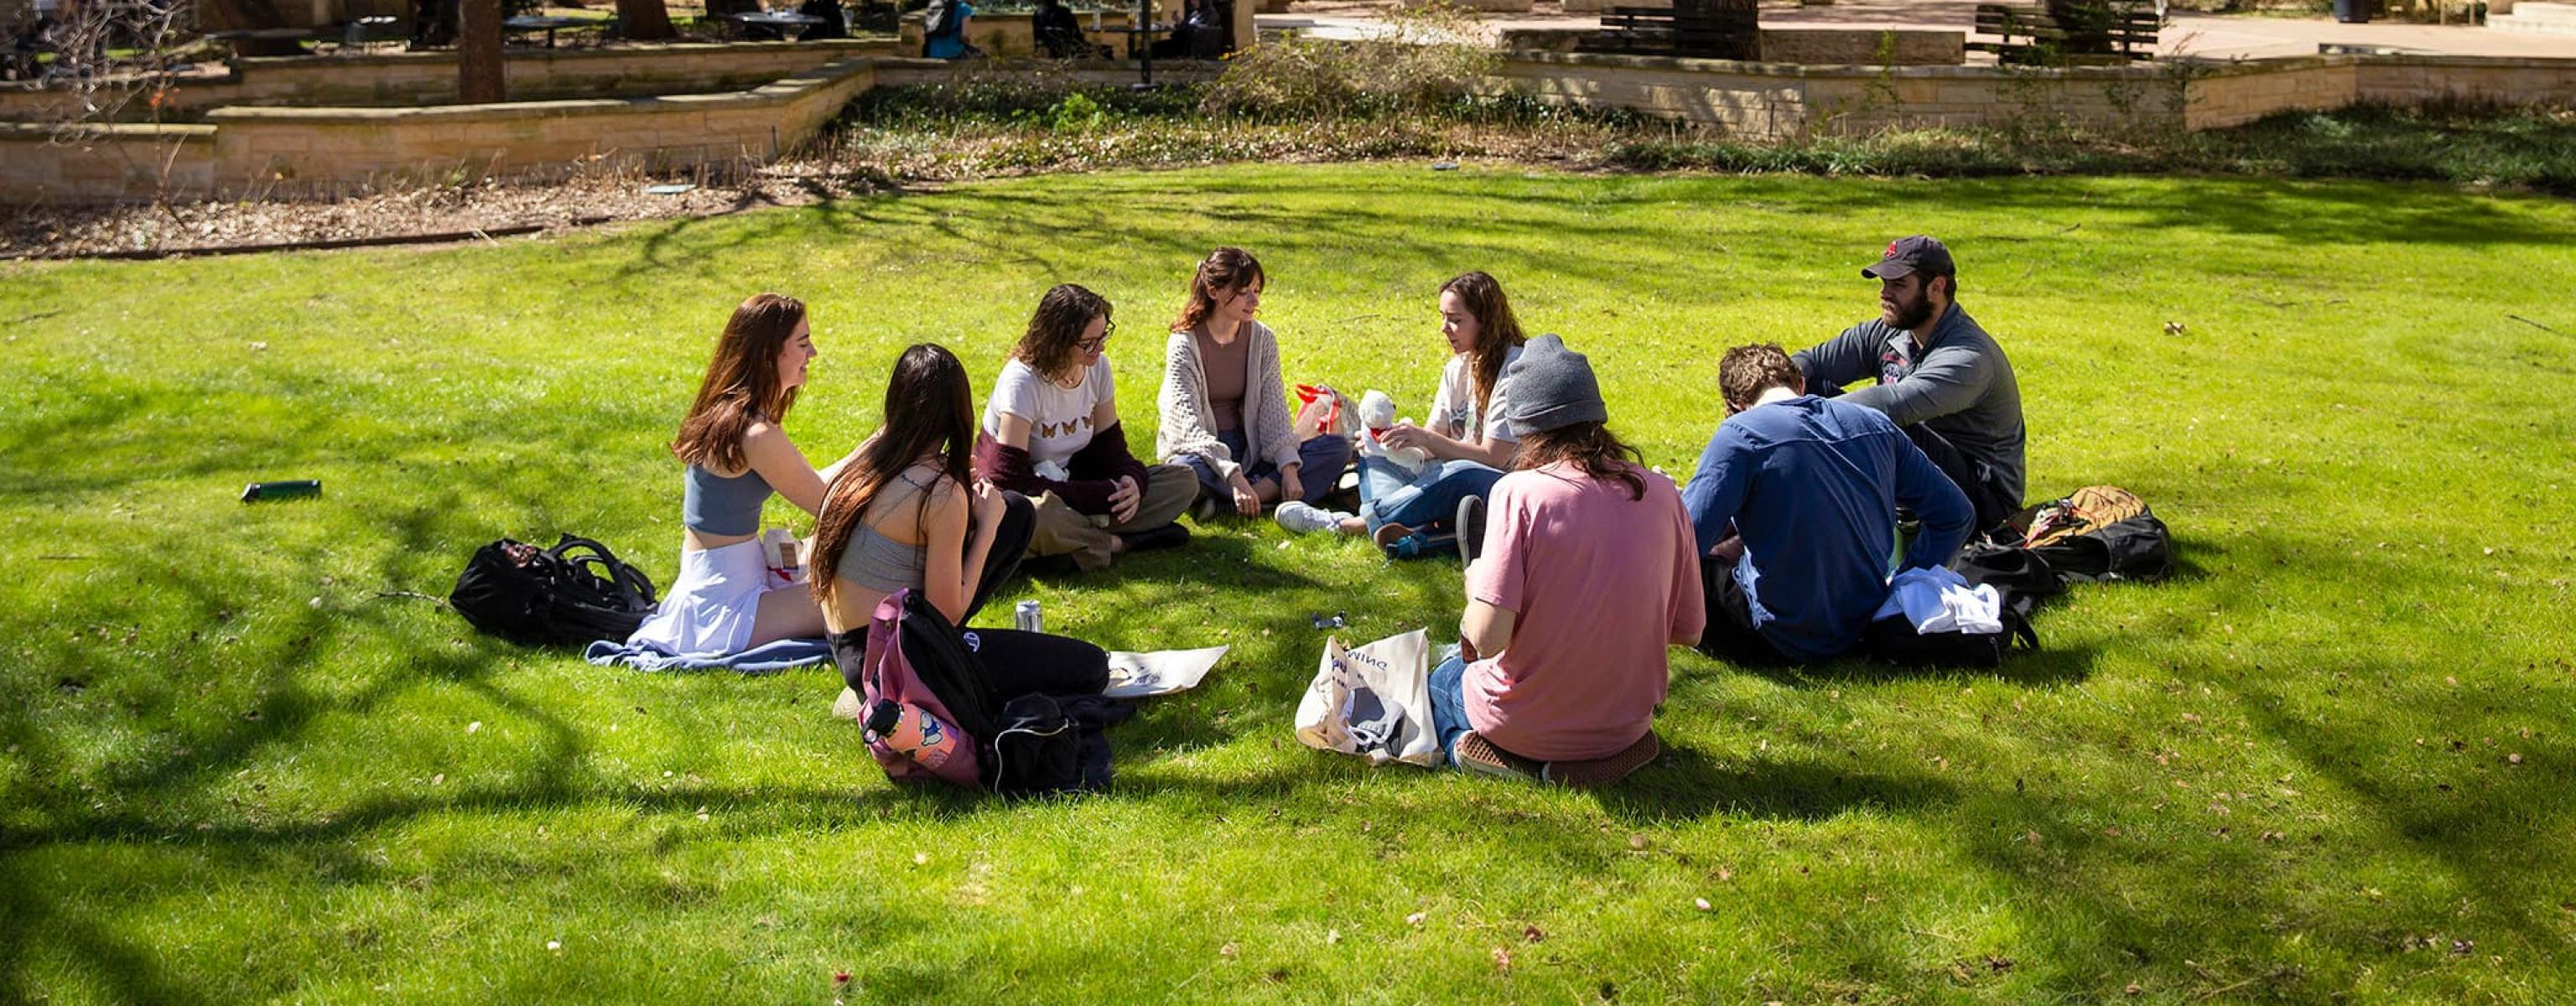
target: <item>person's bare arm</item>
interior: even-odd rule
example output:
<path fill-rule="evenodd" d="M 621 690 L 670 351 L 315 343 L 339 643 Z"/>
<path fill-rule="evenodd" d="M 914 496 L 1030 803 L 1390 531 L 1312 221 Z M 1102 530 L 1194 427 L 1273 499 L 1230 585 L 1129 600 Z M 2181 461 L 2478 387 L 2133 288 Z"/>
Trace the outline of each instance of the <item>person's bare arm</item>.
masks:
<path fill-rule="evenodd" d="M 1460 625 L 1461 638 L 1479 659 L 1488 658 L 1501 654 L 1507 647 L 1515 629 L 1516 613 L 1481 601 L 1471 600 L 1467 603 Z"/>
<path fill-rule="evenodd" d="M 777 425 L 757 422 L 744 435 L 744 450 L 751 469 L 759 474 L 778 493 L 809 514 L 818 514 L 824 501 L 826 482 Z"/>

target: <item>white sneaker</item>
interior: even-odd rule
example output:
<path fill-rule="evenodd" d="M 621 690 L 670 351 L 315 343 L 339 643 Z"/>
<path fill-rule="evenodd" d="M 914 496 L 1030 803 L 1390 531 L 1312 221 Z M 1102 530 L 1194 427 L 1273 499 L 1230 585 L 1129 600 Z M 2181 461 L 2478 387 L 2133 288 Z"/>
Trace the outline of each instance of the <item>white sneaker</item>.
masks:
<path fill-rule="evenodd" d="M 1341 523 L 1353 515 L 1321 509 L 1301 501 L 1292 500 L 1281 504 L 1276 508 L 1274 519 L 1282 527 L 1294 533 L 1307 534 L 1338 531 Z"/>

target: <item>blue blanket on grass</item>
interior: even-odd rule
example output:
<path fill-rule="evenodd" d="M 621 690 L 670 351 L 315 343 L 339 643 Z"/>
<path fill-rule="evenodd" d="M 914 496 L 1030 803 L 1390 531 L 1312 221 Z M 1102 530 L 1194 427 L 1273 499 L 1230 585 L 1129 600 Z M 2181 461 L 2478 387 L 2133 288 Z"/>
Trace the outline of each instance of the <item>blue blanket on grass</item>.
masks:
<path fill-rule="evenodd" d="M 679 672 L 730 670 L 749 675 L 771 674 L 797 667 L 831 663 L 832 657 L 827 640 L 819 638 L 781 640 L 736 653 L 717 655 L 673 655 L 651 647 L 604 640 L 592 642 L 583 654 L 588 662 L 602 666 L 623 666 L 649 672 Z"/>

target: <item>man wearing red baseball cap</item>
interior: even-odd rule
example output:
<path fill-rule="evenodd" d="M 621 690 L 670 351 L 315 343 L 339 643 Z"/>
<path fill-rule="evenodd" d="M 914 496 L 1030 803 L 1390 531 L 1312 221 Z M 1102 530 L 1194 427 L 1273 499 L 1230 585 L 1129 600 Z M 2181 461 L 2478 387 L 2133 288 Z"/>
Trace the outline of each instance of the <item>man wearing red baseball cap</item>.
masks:
<path fill-rule="evenodd" d="M 1976 531 L 1991 530 L 2020 508 L 2025 485 L 2025 431 L 2017 382 L 2011 365 L 1998 344 L 1956 303 L 1957 273 L 1949 249 L 1933 237 L 1917 235 L 1889 243 L 1879 261 L 1861 269 L 1863 277 L 1880 280 L 1880 318 L 1855 325 L 1828 341 L 1792 356 L 1811 392 L 1874 408 L 1890 417 L 1968 497 L 1975 509 Z M 1875 384 L 1845 393 L 1838 389 L 1868 377 Z"/>

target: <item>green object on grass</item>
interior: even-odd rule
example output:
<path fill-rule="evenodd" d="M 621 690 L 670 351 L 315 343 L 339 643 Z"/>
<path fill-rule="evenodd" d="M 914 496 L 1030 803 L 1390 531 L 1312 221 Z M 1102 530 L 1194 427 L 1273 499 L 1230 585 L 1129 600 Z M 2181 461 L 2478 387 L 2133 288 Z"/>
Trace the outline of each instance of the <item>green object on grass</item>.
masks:
<path fill-rule="evenodd" d="M 322 487 L 318 480 L 292 480 L 284 481 L 254 482 L 247 486 L 241 496 L 241 501 L 246 503 L 321 496 Z"/>

